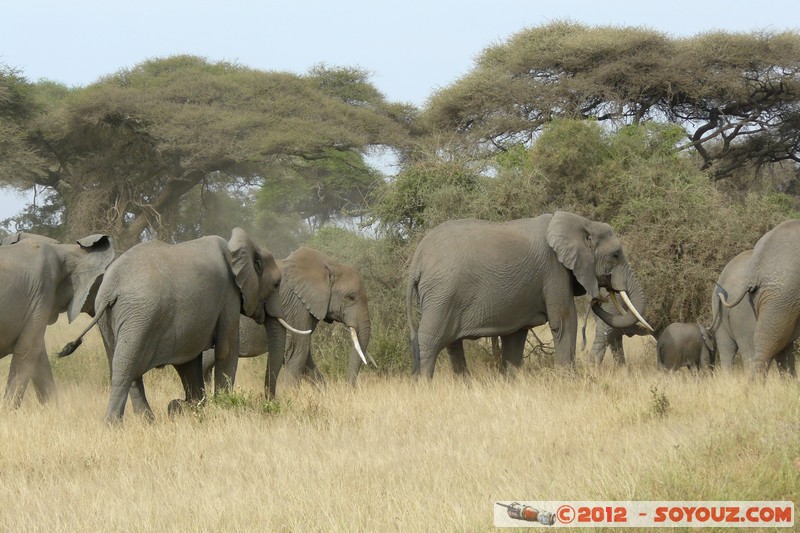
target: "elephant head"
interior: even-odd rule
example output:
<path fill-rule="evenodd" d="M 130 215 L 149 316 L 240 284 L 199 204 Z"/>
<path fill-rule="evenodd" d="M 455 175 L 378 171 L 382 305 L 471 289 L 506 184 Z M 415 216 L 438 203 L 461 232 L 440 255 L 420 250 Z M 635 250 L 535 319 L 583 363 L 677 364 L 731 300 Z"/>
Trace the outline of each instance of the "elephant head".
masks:
<path fill-rule="evenodd" d="M 283 290 L 289 291 L 302 301 L 309 313 L 317 320 L 323 320 L 329 323 L 334 321 L 342 323 L 349 328 L 354 347 L 348 372 L 348 378 L 353 383 L 360 367 L 360 362 L 366 363 L 366 352 L 370 341 L 371 329 L 366 291 L 360 275 L 352 266 L 341 264 L 319 251 L 306 247 L 300 247 L 282 262 L 281 266 L 284 278 Z"/>
<path fill-rule="evenodd" d="M 62 254 L 69 273 L 69 289 L 59 291 L 63 305 L 67 312 L 68 319 L 71 323 L 82 311 L 94 317 L 94 300 L 105 271 L 115 258 L 115 252 L 111 238 L 107 235 L 95 234 L 80 239 L 73 245 L 53 245 Z"/>
<path fill-rule="evenodd" d="M 700 363 L 702 367 L 707 368 L 713 367 L 715 362 L 717 349 L 714 336 L 708 328 L 698 322 L 698 327 L 700 331 L 700 334 L 707 351 L 702 351 Z"/>
<path fill-rule="evenodd" d="M 574 286 L 575 295 L 589 294 L 592 299 L 592 311 L 610 326 L 617 328 L 628 328 L 639 322 L 651 331 L 653 330 L 637 310 L 645 305 L 644 291 L 626 260 L 621 244 L 610 225 L 590 220 L 568 212 L 556 212 L 549 223 L 547 231 L 547 242 L 555 253 L 560 263 L 570 270 L 578 284 Z M 620 315 L 615 315 L 604 310 L 598 297 L 600 287 L 607 289 Z M 615 298 L 618 293 L 623 298 L 624 306 Z"/>
<path fill-rule="evenodd" d="M 229 255 L 227 258 L 233 272 L 236 283 L 241 292 L 242 302 L 241 313 L 262 324 L 266 321 L 267 317 L 271 317 L 283 320 L 284 315 L 278 290 L 280 285 L 282 276 L 279 268 L 271 253 L 256 246 L 244 230 L 238 227 L 233 229 L 231 238 L 228 242 Z"/>

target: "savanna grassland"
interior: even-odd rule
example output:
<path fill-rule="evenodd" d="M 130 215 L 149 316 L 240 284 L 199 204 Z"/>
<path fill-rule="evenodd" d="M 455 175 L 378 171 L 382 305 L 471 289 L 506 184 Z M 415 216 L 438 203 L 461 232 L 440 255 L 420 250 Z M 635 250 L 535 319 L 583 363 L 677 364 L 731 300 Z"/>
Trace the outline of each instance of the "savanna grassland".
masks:
<path fill-rule="evenodd" d="M 261 395 L 265 358 L 241 360 L 235 393 L 171 420 L 166 413 L 166 404 L 181 393 L 176 373 L 170 368 L 150 371 L 144 378 L 157 420 L 148 423 L 129 408 L 122 427 L 109 427 L 102 421 L 107 397 L 107 366 L 98 335 L 93 331 L 86 343 L 71 357 L 54 362 L 59 389 L 59 404 L 41 408 L 30 389 L 20 410 L 0 409 L 0 495 L 0 531 L 485 531 L 493 528 L 493 501 L 501 500 L 800 500 L 800 382 L 781 379 L 773 371 L 765 382 L 751 383 L 742 370 L 733 375 L 699 376 L 686 372 L 666 374 L 654 370 L 654 344 L 651 340 L 625 339 L 629 363 L 623 370 L 589 368 L 579 349 L 577 375 L 566 375 L 532 355 L 515 379 L 500 379 L 474 343 L 468 357 L 473 376 L 455 380 L 443 355 L 433 383 L 416 383 L 407 375 L 385 376 L 371 369 L 363 371 L 356 389 L 333 377 L 322 390 L 308 384 L 280 391 L 278 400 L 267 403 Z M 83 316 L 77 325 L 58 324 L 47 331 L 51 353 L 86 322 Z M 7 375 L 9 357 L 0 360 L 0 375 Z"/>

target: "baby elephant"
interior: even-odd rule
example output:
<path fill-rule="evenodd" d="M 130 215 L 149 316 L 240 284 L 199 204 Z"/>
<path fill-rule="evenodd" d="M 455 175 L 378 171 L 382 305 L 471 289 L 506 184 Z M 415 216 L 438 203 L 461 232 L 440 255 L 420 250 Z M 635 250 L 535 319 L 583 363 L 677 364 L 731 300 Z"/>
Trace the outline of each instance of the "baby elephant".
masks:
<path fill-rule="evenodd" d="M 672 323 L 660 335 L 657 344 L 657 355 L 659 366 L 663 369 L 676 370 L 685 366 L 695 366 L 698 370 L 702 367 L 707 368 L 713 367 L 716 350 L 715 339 L 705 326 L 698 323 Z"/>

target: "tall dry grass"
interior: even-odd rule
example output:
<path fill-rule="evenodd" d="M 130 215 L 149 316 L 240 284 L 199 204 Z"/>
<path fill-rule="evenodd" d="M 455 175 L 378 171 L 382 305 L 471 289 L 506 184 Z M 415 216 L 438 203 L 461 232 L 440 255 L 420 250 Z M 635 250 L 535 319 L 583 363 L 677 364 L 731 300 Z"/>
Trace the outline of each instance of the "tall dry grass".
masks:
<path fill-rule="evenodd" d="M 686 372 L 663 374 L 653 369 L 653 347 L 647 341 L 626 339 L 630 363 L 625 370 L 585 368 L 581 352 L 577 375 L 569 376 L 529 361 L 516 379 L 506 380 L 473 359 L 471 378 L 453 379 L 443 353 L 433 383 L 415 383 L 407 376 L 385 377 L 374 371 L 363 372 L 356 390 L 335 379 L 321 390 L 309 385 L 284 391 L 275 403 L 260 401 L 265 358 L 241 361 L 237 391 L 227 399 L 170 420 L 164 406 L 181 391 L 173 369 L 153 370 L 144 377 L 157 419 L 150 424 L 128 411 L 122 427 L 108 427 L 102 420 L 107 398 L 107 365 L 96 334 L 77 353 L 55 364 L 60 391 L 58 405 L 39 407 L 31 390 L 19 410 L 0 409 L 0 531 L 483 531 L 492 529 L 494 500 L 800 500 L 800 384 L 771 375 L 765 382 L 751 383 L 745 375 L 696 376 Z M 51 351 L 73 335 L 81 326 L 56 326 L 47 334 Z M 6 376 L 9 357 L 0 361 L 0 376 Z"/>

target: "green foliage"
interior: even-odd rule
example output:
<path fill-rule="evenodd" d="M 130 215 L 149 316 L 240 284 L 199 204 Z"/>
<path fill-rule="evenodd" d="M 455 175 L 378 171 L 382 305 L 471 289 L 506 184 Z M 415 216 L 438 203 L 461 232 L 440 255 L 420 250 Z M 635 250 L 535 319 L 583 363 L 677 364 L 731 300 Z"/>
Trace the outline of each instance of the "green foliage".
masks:
<path fill-rule="evenodd" d="M 24 231 L 47 236 L 66 243 L 66 236 L 62 222 L 61 215 L 63 211 L 63 203 L 57 195 L 51 194 L 38 195 L 35 202 L 27 206 L 20 212 L 12 217 L 0 221 L 0 228 L 4 228 L 7 233 L 19 231 Z"/>
<path fill-rule="evenodd" d="M 279 215 L 297 214 L 312 228 L 319 228 L 335 217 L 359 215 L 363 210 L 365 199 L 369 191 L 382 181 L 381 174 L 367 165 L 362 154 L 354 150 L 341 150 L 326 148 L 313 158 L 298 158 L 291 166 L 273 165 L 263 179 L 263 185 L 259 193 L 257 207 L 261 210 L 270 211 Z"/>
<path fill-rule="evenodd" d="M 412 162 L 407 165 L 382 192 L 371 208 L 373 221 L 378 223 L 383 231 L 391 237 L 407 238 L 415 233 L 429 229 L 449 219 L 460 218 L 467 212 L 464 208 L 469 204 L 474 196 L 482 191 L 485 183 L 484 177 L 467 163 L 457 159 L 444 159 L 437 156 Z"/>
<path fill-rule="evenodd" d="M 800 35 L 797 31 L 737 33 L 717 32 L 677 39 L 647 28 L 608 26 L 592 27 L 569 21 L 556 21 L 545 25 L 524 29 L 500 43 L 485 48 L 468 74 L 431 96 L 424 120 L 435 130 L 459 134 L 467 150 L 501 151 L 520 142 L 531 143 L 541 129 L 555 117 L 604 120 L 609 129 L 651 121 L 677 124 L 691 131 L 679 149 L 695 151 L 702 165 L 716 179 L 728 177 L 748 164 L 765 165 L 798 158 L 797 104 L 800 87 L 797 59 L 800 55 Z"/>
<path fill-rule="evenodd" d="M 327 202 L 316 206 L 313 198 L 301 208 L 322 210 L 312 214 L 323 219 L 353 203 L 365 182 L 375 179 L 360 154 L 373 145 L 403 145 L 409 126 L 396 118 L 362 73 L 354 69 L 319 69 L 309 76 L 260 71 L 229 62 L 210 62 L 192 55 L 151 60 L 104 78 L 90 86 L 64 94 L 54 110 L 41 118 L 35 146 L 55 162 L 58 170 L 32 181 L 53 188 L 63 199 L 68 233 L 83 233 L 88 228 L 100 228 L 116 236 L 122 247 L 130 246 L 144 234 L 170 240 L 189 233 L 176 227 L 183 196 L 200 185 L 209 190 L 257 185 L 265 178 L 302 177 L 306 184 L 324 183 Z M 308 186 L 301 188 L 312 197 L 319 190 Z M 362 99 L 343 98 L 349 91 Z"/>
<path fill-rule="evenodd" d="M 599 166 L 609 155 L 601 127 L 595 121 L 555 120 L 547 125 L 531 149 L 533 164 L 547 179 L 547 190 L 551 196 L 561 196 L 587 178 L 595 167 Z"/>
<path fill-rule="evenodd" d="M 654 385 L 650 389 L 651 396 L 650 413 L 659 418 L 665 418 L 668 414 L 670 410 L 670 402 L 664 391 L 659 390 L 658 386 Z"/>
<path fill-rule="evenodd" d="M 26 178 L 37 175 L 36 169 L 44 163 L 28 141 L 30 129 L 40 110 L 35 94 L 35 87 L 16 69 L 0 64 L 0 186 L 9 186 L 23 190 Z"/>

